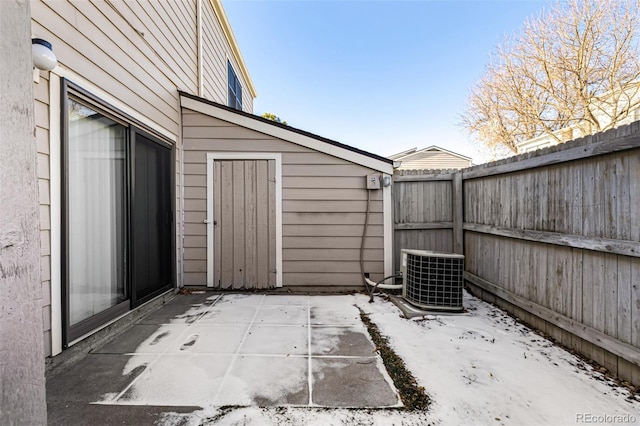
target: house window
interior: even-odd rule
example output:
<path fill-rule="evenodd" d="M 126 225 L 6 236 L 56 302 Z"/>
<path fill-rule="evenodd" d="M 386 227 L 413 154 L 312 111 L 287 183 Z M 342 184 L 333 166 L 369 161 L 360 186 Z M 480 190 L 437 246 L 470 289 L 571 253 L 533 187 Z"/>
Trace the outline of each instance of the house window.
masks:
<path fill-rule="evenodd" d="M 228 106 L 242 111 L 242 88 L 238 78 L 229 61 L 228 62 Z"/>
<path fill-rule="evenodd" d="M 143 129 L 137 121 L 107 105 L 71 83 L 65 81 L 63 136 L 64 173 L 63 178 L 63 276 L 64 334 L 65 346 L 121 314 L 172 287 L 174 282 L 173 239 L 174 232 L 173 215 L 173 148 L 171 144 Z"/>

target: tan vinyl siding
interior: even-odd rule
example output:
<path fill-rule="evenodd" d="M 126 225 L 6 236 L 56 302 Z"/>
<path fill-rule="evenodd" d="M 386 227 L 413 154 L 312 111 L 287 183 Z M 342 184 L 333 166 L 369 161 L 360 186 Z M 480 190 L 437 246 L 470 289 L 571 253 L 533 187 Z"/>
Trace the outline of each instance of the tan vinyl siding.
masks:
<path fill-rule="evenodd" d="M 31 5 L 32 19 L 32 33 L 51 42 L 60 66 L 81 76 L 128 107 L 175 134 L 179 134 L 180 113 L 177 89 L 197 93 L 197 52 L 195 2 L 172 2 L 168 1 L 138 2 L 113 1 L 109 3 L 85 1 L 75 2 L 59 1 L 53 2 L 33 1 Z M 34 82 L 36 138 L 38 152 L 37 167 L 39 181 L 42 288 L 44 336 L 46 356 L 51 355 L 51 231 L 49 149 L 49 73 L 41 72 L 39 84 Z M 176 147 L 176 217 L 180 219 L 180 142 Z M 181 259 L 181 226 L 176 226 L 178 239 L 177 259 Z"/>
<path fill-rule="evenodd" d="M 49 135 L 49 82 L 48 77 L 49 73 L 41 72 L 38 84 L 34 82 L 35 112 L 35 121 L 36 129 L 35 133 L 37 148 L 37 171 L 39 190 L 40 218 L 40 242 L 41 264 L 41 284 L 42 290 L 41 294 L 45 356 L 50 356 L 52 347 L 51 340 L 51 257 L 51 242 L 50 238 L 51 220 L 50 198 Z"/>
<path fill-rule="evenodd" d="M 241 72 L 240 68 L 233 55 L 222 28 L 216 16 L 212 6 L 210 0 L 202 0 L 203 22 L 203 58 L 204 90 L 203 97 L 227 106 L 228 81 L 227 60 L 229 60 L 242 86 L 242 95 L 243 111 L 253 113 L 253 98 L 249 92 L 247 83 Z"/>
<path fill-rule="evenodd" d="M 402 163 L 400 169 L 420 169 L 424 170 L 443 169 L 459 169 L 469 167 L 471 166 L 471 161 L 445 152 L 435 150 L 433 151 L 423 152 L 401 159 Z"/>
<path fill-rule="evenodd" d="M 282 154 L 282 186 L 283 286 L 362 286 L 359 264 L 359 251 L 367 203 L 366 174 L 377 173 L 362 166 L 208 116 L 183 109 L 183 138 L 185 150 L 185 259 L 185 285 L 206 285 L 206 225 L 202 222 L 206 216 L 206 152 L 245 152 L 273 152 Z M 382 190 L 371 192 L 371 212 L 365 247 L 365 272 L 370 272 L 373 281 L 383 277 L 383 221 Z"/>
<path fill-rule="evenodd" d="M 34 2 L 32 9 L 32 32 L 52 42 L 60 65 L 84 77 L 128 106 L 140 112 L 173 133 L 178 134 L 178 104 L 176 88 L 183 87 L 192 92 L 195 88 L 195 65 L 190 71 L 186 62 L 173 58 L 178 56 L 178 52 L 166 36 L 156 27 L 152 26 L 152 19 L 160 22 L 160 18 L 151 7 L 152 2 L 144 3 L 145 11 L 141 4 L 117 2 L 112 3 L 117 10 L 112 9 L 107 2 L 92 3 L 87 1 L 72 3 L 59 1 L 47 3 Z M 144 16 L 148 27 L 137 16 Z M 173 40 L 175 46 L 179 40 Z"/>

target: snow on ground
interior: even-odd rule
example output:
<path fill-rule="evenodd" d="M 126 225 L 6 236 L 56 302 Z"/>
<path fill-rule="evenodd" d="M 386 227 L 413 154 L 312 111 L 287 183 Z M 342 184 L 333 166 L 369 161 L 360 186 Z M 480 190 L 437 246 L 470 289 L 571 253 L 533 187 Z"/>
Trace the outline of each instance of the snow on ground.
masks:
<path fill-rule="evenodd" d="M 409 413 L 392 409 L 382 409 L 378 410 L 370 409 L 334 409 L 295 407 L 260 408 L 256 407 L 226 408 L 225 409 L 209 407 L 187 415 L 172 413 L 164 416 L 156 425 L 161 426 L 172 426 L 176 425 L 185 426 L 215 425 L 224 426 L 263 426 L 267 425 L 280 426 L 336 426 L 340 425 L 349 426 L 361 425 L 374 426 L 386 426 L 390 425 L 425 426 L 431 425 L 428 413 Z"/>
<path fill-rule="evenodd" d="M 391 345 L 431 396 L 430 419 L 444 425 L 499 424 L 530 425 L 559 425 L 578 424 L 589 415 L 621 416 L 632 424 L 640 424 L 640 401 L 627 400 L 628 392 L 609 383 L 578 358 L 517 322 L 502 311 L 466 293 L 464 303 L 469 315 L 431 316 L 409 320 L 400 317 L 397 309 L 389 303 L 359 304 L 378 326 L 382 334 L 389 337 Z"/>
<path fill-rule="evenodd" d="M 572 425 L 588 423 L 607 424 L 640 424 L 640 401 L 630 398 L 627 390 L 616 386 L 578 358 L 535 333 L 500 310 L 469 295 L 465 295 L 466 315 L 433 315 L 406 320 L 393 304 L 378 297 L 372 305 L 364 295 L 351 296 L 355 304 L 364 310 L 378 326 L 381 333 L 389 338 L 390 344 L 432 398 L 432 404 L 427 413 L 409 413 L 397 410 L 357 410 L 292 407 L 259 408 L 255 407 L 222 408 L 208 407 L 190 414 L 167 414 L 159 424 L 167 426 L 176 424 L 187 425 L 213 424 L 220 425 L 466 425 Z"/>

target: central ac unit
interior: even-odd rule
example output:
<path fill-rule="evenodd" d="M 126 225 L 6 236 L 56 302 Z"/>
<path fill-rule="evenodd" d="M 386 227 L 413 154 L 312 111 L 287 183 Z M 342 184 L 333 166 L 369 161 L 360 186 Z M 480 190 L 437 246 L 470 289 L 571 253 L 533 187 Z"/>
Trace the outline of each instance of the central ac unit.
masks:
<path fill-rule="evenodd" d="M 401 270 L 403 278 L 403 298 L 416 307 L 429 310 L 454 311 L 463 311 L 462 301 L 463 287 L 464 255 L 418 250 L 401 249 Z"/>

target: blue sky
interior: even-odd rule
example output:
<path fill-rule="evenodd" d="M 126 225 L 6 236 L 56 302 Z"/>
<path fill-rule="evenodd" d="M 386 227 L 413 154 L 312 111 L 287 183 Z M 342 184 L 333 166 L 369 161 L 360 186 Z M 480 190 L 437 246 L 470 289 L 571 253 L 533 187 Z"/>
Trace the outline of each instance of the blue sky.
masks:
<path fill-rule="evenodd" d="M 459 126 L 459 116 L 463 112 L 470 88 L 482 74 L 490 54 L 506 34 L 515 33 L 527 17 L 539 14 L 550 1 L 542 0 L 465 1 L 453 0 L 393 1 L 224 0 L 223 4 L 258 94 L 254 106 L 254 113 L 271 112 L 286 120 L 289 125 L 384 156 L 415 147 L 439 146 L 472 157 L 476 164 L 490 159 L 490 155 L 484 147 L 473 142 Z"/>

